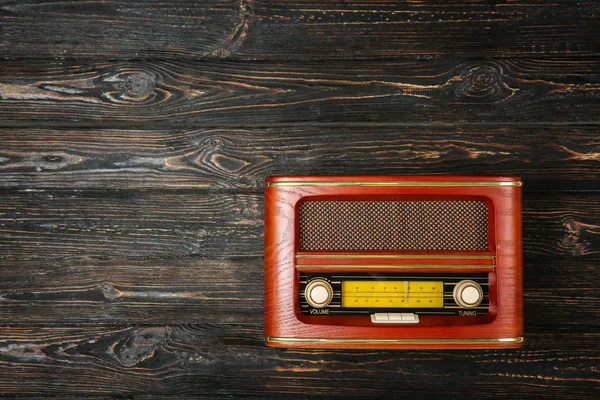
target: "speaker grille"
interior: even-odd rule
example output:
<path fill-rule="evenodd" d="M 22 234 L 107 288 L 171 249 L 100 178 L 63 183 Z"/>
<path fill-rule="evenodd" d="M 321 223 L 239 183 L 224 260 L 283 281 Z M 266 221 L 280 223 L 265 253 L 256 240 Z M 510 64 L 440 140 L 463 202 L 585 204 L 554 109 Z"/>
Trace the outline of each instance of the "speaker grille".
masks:
<path fill-rule="evenodd" d="M 300 251 L 391 251 L 414 250 L 462 250 L 466 251 L 487 250 L 488 244 L 488 229 L 487 206 L 483 201 L 306 201 L 300 205 Z"/>

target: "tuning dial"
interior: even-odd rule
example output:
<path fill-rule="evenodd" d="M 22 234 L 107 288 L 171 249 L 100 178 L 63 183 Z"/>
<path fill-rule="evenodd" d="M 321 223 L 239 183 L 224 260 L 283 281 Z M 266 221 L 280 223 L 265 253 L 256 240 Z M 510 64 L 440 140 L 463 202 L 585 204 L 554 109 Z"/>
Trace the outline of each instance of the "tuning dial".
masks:
<path fill-rule="evenodd" d="M 331 302 L 333 295 L 333 291 L 331 285 L 326 281 L 322 279 L 314 279 L 306 286 L 305 293 L 305 299 L 312 307 L 317 308 L 322 308 L 327 306 Z"/>
<path fill-rule="evenodd" d="M 465 280 L 458 282 L 454 289 L 453 293 L 453 297 L 456 303 L 462 307 L 467 308 L 472 308 L 478 306 L 481 302 L 483 298 L 483 292 L 479 284 L 473 281 L 469 280 Z"/>

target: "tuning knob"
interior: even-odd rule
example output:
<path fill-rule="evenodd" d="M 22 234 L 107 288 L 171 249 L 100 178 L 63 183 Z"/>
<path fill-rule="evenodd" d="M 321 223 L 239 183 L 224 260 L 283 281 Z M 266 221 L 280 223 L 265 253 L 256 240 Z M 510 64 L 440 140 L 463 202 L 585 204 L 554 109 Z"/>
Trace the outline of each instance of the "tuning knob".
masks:
<path fill-rule="evenodd" d="M 466 308 L 472 308 L 478 306 L 481 302 L 483 298 L 483 292 L 480 285 L 475 282 L 471 280 L 464 280 L 457 283 L 454 289 L 453 293 L 453 297 L 456 303 L 460 306 Z"/>
<path fill-rule="evenodd" d="M 314 279 L 306 286 L 305 293 L 305 299 L 312 307 L 317 308 L 322 308 L 327 306 L 331 302 L 333 295 L 333 291 L 331 285 L 326 281 L 322 279 Z"/>

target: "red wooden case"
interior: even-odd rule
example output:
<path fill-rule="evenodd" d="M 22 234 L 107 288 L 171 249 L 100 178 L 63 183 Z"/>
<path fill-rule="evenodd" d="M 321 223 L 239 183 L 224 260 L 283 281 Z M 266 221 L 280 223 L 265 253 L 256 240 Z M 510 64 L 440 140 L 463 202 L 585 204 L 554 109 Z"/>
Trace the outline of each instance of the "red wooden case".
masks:
<path fill-rule="evenodd" d="M 462 176 L 442 177 L 420 176 L 291 176 L 267 178 L 265 188 L 265 341 L 269 346 L 315 348 L 489 348 L 520 347 L 523 342 L 522 247 L 521 218 L 521 181 L 516 177 L 474 177 Z M 474 199 L 485 203 L 487 208 L 487 244 L 479 250 L 422 250 L 417 247 L 407 250 L 345 251 L 307 251 L 300 248 L 299 208 L 306 201 L 359 201 L 376 202 L 390 199 L 400 201 L 446 201 L 452 207 L 452 201 Z M 373 323 L 367 315 L 307 315 L 301 311 L 301 272 L 317 274 L 331 272 L 378 272 L 423 275 L 439 273 L 441 271 L 467 275 L 476 272 L 487 277 L 488 290 L 486 294 L 488 305 L 485 315 L 463 316 L 422 315 L 416 324 Z M 342 237 L 347 233 L 337 231 L 335 237 Z M 471 229 L 466 225 L 463 230 L 468 233 Z"/>

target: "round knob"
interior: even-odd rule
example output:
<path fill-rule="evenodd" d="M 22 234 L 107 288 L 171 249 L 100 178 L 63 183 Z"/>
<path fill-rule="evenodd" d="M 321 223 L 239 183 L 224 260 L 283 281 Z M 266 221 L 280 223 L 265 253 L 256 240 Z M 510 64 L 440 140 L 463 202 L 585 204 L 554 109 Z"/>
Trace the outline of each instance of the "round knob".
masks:
<path fill-rule="evenodd" d="M 483 298 L 483 292 L 479 284 L 473 281 L 469 280 L 463 280 L 458 283 L 455 287 L 453 293 L 454 299 L 459 306 L 466 308 L 472 308 L 478 306 L 481 302 Z"/>
<path fill-rule="evenodd" d="M 310 282 L 306 287 L 305 292 L 305 296 L 306 300 L 312 307 L 317 308 L 322 308 L 327 306 L 331 301 L 333 296 L 333 292 L 332 288 L 330 284 L 324 280 L 320 279 L 315 279 Z"/>

